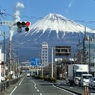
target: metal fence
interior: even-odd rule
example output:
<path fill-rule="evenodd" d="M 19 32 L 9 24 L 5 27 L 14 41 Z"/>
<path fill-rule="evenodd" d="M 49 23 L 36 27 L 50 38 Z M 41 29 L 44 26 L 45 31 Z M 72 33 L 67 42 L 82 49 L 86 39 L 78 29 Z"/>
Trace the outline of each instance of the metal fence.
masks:
<path fill-rule="evenodd" d="M 19 78 L 17 79 L 12 80 L 3 82 L 0 83 L 0 92 L 2 92 L 3 91 L 11 85 L 16 83 L 21 79 Z"/>

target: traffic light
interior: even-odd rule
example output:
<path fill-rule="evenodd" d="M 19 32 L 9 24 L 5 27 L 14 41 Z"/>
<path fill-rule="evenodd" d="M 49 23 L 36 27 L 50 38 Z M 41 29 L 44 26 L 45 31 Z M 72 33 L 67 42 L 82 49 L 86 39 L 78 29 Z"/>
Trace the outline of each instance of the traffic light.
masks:
<path fill-rule="evenodd" d="M 30 22 L 21 21 L 23 22 L 21 22 L 19 21 L 16 23 L 18 28 L 18 32 L 21 32 L 23 27 L 24 29 L 25 27 L 25 31 L 28 32 L 29 30 Z"/>

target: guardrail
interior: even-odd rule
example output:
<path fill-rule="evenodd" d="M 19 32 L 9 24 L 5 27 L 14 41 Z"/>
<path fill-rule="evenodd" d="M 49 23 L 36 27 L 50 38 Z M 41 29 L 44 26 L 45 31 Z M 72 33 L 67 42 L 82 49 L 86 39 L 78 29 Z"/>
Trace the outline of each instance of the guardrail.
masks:
<path fill-rule="evenodd" d="M 16 83 L 21 79 L 19 78 L 17 79 L 12 80 L 3 82 L 0 83 L 0 92 L 2 92 L 3 91 L 11 85 Z"/>

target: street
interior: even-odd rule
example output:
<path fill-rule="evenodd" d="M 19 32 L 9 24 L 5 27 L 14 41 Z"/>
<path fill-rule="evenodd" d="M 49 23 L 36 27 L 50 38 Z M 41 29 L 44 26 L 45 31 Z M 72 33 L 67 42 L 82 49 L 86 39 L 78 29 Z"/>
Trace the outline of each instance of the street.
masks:
<path fill-rule="evenodd" d="M 24 77 L 24 78 L 20 80 L 18 84 L 16 84 L 13 88 L 9 89 L 6 91 L 5 90 L 5 94 L 2 95 L 74 95 L 74 93 L 68 91 L 61 88 L 57 87 L 51 83 L 44 81 L 45 80 L 34 79 L 30 77 Z"/>

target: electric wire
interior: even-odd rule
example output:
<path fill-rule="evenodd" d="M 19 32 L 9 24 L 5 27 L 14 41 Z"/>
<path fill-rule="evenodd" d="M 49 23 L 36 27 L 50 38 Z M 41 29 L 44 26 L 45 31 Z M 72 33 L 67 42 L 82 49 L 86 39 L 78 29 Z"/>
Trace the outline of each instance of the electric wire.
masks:
<path fill-rule="evenodd" d="M 35 19 L 40 20 L 43 19 L 48 19 L 44 17 L 31 16 L 33 15 L 29 16 L 25 15 L 21 15 L 21 19 L 22 18 L 32 19 L 30 20 Z M 95 20 L 88 20 L 90 21 L 76 19 L 74 20 L 65 19 L 67 20 L 65 21 L 73 21 L 77 22 L 88 23 L 92 24 L 95 23 Z M 13 17 L 13 15 L 8 13 L 5 13 L 0 10 L 0 16 L 4 17 L 2 16 L 8 16 Z M 54 19 L 57 20 L 57 18 Z M 64 18 L 63 20 L 65 20 Z M 95 1 L 95 0 L 94 0 L 94 1 Z"/>

